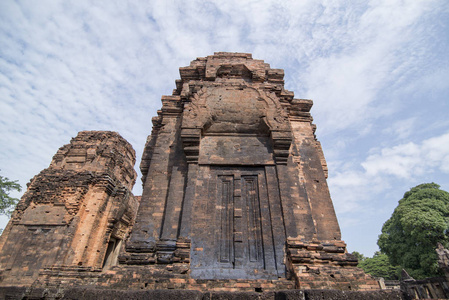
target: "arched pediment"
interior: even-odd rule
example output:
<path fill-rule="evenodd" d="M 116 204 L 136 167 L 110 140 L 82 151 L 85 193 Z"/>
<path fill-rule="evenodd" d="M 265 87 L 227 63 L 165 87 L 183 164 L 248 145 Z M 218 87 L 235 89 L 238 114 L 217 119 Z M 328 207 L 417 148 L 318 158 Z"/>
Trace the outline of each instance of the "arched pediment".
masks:
<path fill-rule="evenodd" d="M 193 151 L 194 156 L 198 155 L 198 150 L 194 150 L 199 144 L 201 136 L 209 135 L 242 136 L 250 135 L 253 136 L 264 136 L 271 137 L 276 152 L 276 145 L 281 145 L 283 153 L 280 157 L 288 156 L 288 149 L 291 142 L 291 137 L 287 114 L 281 106 L 275 94 L 268 93 L 262 89 L 246 85 L 242 82 L 217 86 L 216 85 L 204 86 L 190 97 L 190 102 L 185 103 L 182 124 L 183 131 L 182 135 L 185 147 L 186 154 Z M 279 136 L 283 142 L 279 143 Z"/>

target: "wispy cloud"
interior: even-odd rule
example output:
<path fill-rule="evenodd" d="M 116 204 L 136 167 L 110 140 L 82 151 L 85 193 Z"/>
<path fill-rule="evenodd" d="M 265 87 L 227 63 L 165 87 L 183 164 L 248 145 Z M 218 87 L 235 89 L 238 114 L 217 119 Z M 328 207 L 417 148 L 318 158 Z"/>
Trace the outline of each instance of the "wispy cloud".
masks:
<path fill-rule="evenodd" d="M 449 173 L 449 133 L 425 140 L 420 144 L 410 143 L 398 145 L 391 148 L 387 148 L 383 149 L 378 153 L 369 156 L 366 161 L 362 163 L 367 175 L 372 176 L 377 176 L 392 175 L 404 179 L 415 178 L 425 173 L 439 170 L 445 173 Z"/>
<path fill-rule="evenodd" d="M 336 173 L 330 178 L 329 183 L 334 193 L 344 193 L 344 197 L 340 196 L 337 197 L 345 200 L 338 204 L 338 209 L 342 212 L 348 212 L 359 208 L 363 203 L 362 199 L 371 200 L 370 194 L 375 193 L 380 193 L 393 187 L 387 182 L 394 180 L 402 180 L 406 182 L 414 182 L 422 178 L 426 174 L 439 173 L 449 174 L 449 137 L 449 132 L 442 135 L 427 139 L 417 144 L 411 142 L 404 144 L 399 144 L 392 147 L 371 150 L 372 154 L 367 156 L 359 165 L 349 164 L 338 166 L 341 171 Z"/>

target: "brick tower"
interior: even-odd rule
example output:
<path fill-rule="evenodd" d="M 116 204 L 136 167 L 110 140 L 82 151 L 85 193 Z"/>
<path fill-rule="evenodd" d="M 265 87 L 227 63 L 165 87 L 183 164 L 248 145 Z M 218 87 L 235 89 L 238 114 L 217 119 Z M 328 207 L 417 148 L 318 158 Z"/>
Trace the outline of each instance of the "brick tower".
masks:
<path fill-rule="evenodd" d="M 45 268 L 57 271 L 97 272 L 112 265 L 117 261 L 118 251 L 136 214 L 138 202 L 130 191 L 135 182 L 136 174 L 133 168 L 135 161 L 135 152 L 129 143 L 115 132 L 93 131 L 82 131 L 70 143 L 60 148 L 54 157 L 49 167 L 41 172 L 32 179 L 26 192 L 18 204 L 9 223 L 1 236 L 0 249 L 1 285 L 31 285 Z"/>
<path fill-rule="evenodd" d="M 357 260 L 346 252 L 326 181 L 327 167 L 321 147 L 314 134 L 316 128 L 309 112 L 312 106 L 312 100 L 295 99 L 293 93 L 284 89 L 283 70 L 273 69 L 261 60 L 253 60 L 250 54 L 221 52 L 192 62 L 189 67 L 180 68 L 181 79 L 176 81 L 176 88 L 171 96 L 162 96 L 162 108 L 153 120 L 153 131 L 146 144 L 141 165 L 144 189 L 139 210 L 131 236 L 126 245 L 127 254 L 122 256 L 123 263 L 131 263 L 176 265 L 189 262 L 190 278 L 205 280 L 276 280 L 284 278 L 296 279 L 297 286 L 305 288 L 338 287 L 343 281 L 347 288 L 357 288 L 360 283 L 356 277 L 365 279 L 363 272 L 355 268 Z"/>

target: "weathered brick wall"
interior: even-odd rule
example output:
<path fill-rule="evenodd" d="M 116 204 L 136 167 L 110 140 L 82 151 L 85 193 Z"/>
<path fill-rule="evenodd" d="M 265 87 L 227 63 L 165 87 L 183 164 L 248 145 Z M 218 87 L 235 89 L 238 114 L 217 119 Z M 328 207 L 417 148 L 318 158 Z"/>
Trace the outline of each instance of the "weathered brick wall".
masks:
<path fill-rule="evenodd" d="M 49 167 L 33 178 L 29 184 L 2 236 L 0 263 L 2 280 L 1 285 L 15 284 L 20 285 L 30 285 L 37 277 L 43 268 L 68 268 L 72 266 L 86 270 L 96 270 L 102 268 L 107 255 L 114 254 L 112 250 L 123 241 L 134 219 L 139 204 L 130 191 L 135 181 L 136 176 L 133 166 L 135 162 L 135 154 L 130 144 L 115 132 L 85 131 L 79 133 L 69 144 L 60 148 L 54 157 Z"/>

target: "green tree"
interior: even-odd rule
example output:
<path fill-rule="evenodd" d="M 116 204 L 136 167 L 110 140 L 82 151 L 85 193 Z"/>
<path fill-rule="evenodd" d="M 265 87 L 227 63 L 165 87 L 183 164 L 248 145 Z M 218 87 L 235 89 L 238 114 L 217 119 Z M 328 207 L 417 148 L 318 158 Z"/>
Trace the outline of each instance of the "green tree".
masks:
<path fill-rule="evenodd" d="M 402 268 L 399 266 L 394 266 L 391 264 L 387 255 L 377 251 L 372 258 L 365 258 L 363 261 L 359 262 L 358 267 L 362 268 L 366 273 L 370 274 L 375 277 L 379 278 L 381 277 L 387 280 L 398 280 Z"/>
<path fill-rule="evenodd" d="M 16 182 L 18 181 L 12 181 L 7 178 L 7 177 L 0 176 L 0 213 L 9 217 L 13 211 L 19 199 L 9 196 L 9 193 L 14 190 L 21 192 L 21 186 Z"/>
<path fill-rule="evenodd" d="M 360 263 L 366 259 L 366 258 L 363 254 L 356 251 L 353 251 L 351 254 L 355 256 L 358 260 L 359 264 Z"/>
<path fill-rule="evenodd" d="M 390 219 L 385 222 L 378 240 L 378 244 L 382 252 L 389 256 L 390 262 L 394 265 L 399 265 L 407 271 L 413 278 L 421 278 L 438 276 L 440 275 L 437 263 L 437 255 L 435 250 L 439 241 L 446 249 L 449 245 L 449 193 L 439 189 L 440 186 L 434 183 L 426 183 L 415 187 L 406 192 L 393 213 Z"/>

